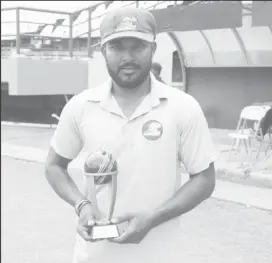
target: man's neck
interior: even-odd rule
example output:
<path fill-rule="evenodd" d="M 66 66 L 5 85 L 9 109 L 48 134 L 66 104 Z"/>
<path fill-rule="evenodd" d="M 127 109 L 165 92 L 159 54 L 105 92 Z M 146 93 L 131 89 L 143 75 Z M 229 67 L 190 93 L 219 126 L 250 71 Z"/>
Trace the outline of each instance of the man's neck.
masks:
<path fill-rule="evenodd" d="M 151 81 L 150 76 L 146 78 L 146 79 L 142 84 L 137 87 L 129 89 L 130 88 L 123 88 L 119 86 L 114 82 L 112 82 L 112 91 L 113 95 L 117 98 L 121 98 L 127 100 L 134 100 L 138 98 L 141 98 L 147 95 L 150 91 L 151 85 Z"/>

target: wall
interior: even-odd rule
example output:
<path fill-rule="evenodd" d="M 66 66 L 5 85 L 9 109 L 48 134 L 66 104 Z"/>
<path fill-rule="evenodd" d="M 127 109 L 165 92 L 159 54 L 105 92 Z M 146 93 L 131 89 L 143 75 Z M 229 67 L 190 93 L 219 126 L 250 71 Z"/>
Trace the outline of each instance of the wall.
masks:
<path fill-rule="evenodd" d="M 3 82 L 7 82 L 9 86 L 9 89 L 16 89 L 17 85 L 17 75 L 18 77 L 17 70 L 17 59 L 13 58 L 9 58 L 11 59 L 1 59 L 1 83 Z"/>
<path fill-rule="evenodd" d="M 105 61 L 103 56 L 101 52 L 94 52 L 93 57 L 88 63 L 88 88 L 92 88 L 97 86 L 101 84 L 106 81 L 109 77 L 107 70 Z"/>
<path fill-rule="evenodd" d="M 11 95 L 46 95 L 69 94 L 75 94 L 82 91 L 88 87 L 88 61 L 70 60 L 44 60 L 36 59 L 38 60 L 23 58 L 14 58 L 12 59 L 1 59 L 1 65 L 4 69 L 1 73 L 2 81 L 9 82 L 9 91 Z"/>
<path fill-rule="evenodd" d="M 27 96 L 22 96 L 18 95 L 14 96 L 8 94 L 8 84 L 4 83 L 1 83 L 1 120 L 4 121 L 22 122 L 39 123 L 49 123 L 47 124 L 57 123 L 56 119 L 51 116 L 54 113 L 59 115 L 66 102 L 63 95 L 45 95 L 37 96 L 39 95 Z M 68 99 L 71 97 L 70 95 Z"/>
<path fill-rule="evenodd" d="M 272 101 L 272 67 L 265 67 L 229 68 L 188 68 L 187 73 L 188 93 L 195 97 L 199 102 L 203 109 L 208 120 L 210 127 L 229 129 L 235 129 L 238 121 L 239 115 L 243 107 L 250 105 L 255 102 L 259 102 Z"/>

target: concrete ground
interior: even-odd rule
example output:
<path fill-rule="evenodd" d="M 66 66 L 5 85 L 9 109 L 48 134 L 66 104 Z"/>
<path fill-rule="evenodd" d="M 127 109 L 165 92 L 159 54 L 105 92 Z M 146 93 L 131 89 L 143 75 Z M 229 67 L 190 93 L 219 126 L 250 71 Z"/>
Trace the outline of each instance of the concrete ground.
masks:
<path fill-rule="evenodd" d="M 67 263 L 71 262 L 74 247 L 76 218 L 73 208 L 63 202 L 51 189 L 45 178 L 43 164 L 24 161 L 2 156 L 2 190 L 2 256 L 2 263 Z M 272 262 L 272 223 L 272 210 L 265 210 L 225 201 L 213 197 L 202 204 L 193 211 L 181 217 L 181 227 L 180 231 L 181 237 L 180 254 L 175 255 L 180 258 L 180 262 L 201 263 L 265 263 Z M 82 188 L 80 173 L 75 169 L 71 169 L 71 174 L 76 183 Z M 247 192 L 260 196 L 261 194 L 250 186 L 243 186 L 245 197 Z M 218 185 L 228 191 L 230 196 L 235 194 L 235 186 L 242 187 L 234 183 L 231 187 L 225 187 L 219 183 Z M 268 193 L 261 198 L 272 200 Z M 269 190 L 260 188 L 259 191 Z M 119 260 L 113 259 L 113 263 Z"/>
<path fill-rule="evenodd" d="M 229 162 L 228 160 L 229 152 L 232 141 L 228 134 L 233 131 L 229 130 L 211 129 L 212 135 L 217 148 L 218 158 L 215 164 L 217 171 L 217 175 L 221 180 L 255 186 L 272 188 L 272 154 L 265 162 L 261 161 L 265 158 L 264 150 L 266 143 L 263 147 L 260 156 L 258 160 L 253 157 L 256 156 L 256 150 L 253 154 L 252 162 L 254 165 L 250 173 L 246 173 L 249 167 L 247 165 L 241 166 L 241 160 L 245 159 L 245 153 L 243 150 L 241 154 L 233 153 Z M 29 127 L 1 124 L 2 139 L 1 137 L 2 145 L 2 154 L 6 156 L 11 156 L 16 158 L 40 162 L 44 162 L 53 132 L 54 132 L 54 128 L 36 127 Z M 75 160 L 71 166 L 81 165 L 83 161 L 79 160 Z"/>

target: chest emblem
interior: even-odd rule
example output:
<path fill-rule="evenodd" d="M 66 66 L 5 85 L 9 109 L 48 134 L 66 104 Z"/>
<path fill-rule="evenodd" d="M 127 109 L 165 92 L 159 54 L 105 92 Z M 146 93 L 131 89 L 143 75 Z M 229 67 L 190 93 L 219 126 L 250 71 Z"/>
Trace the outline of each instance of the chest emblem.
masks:
<path fill-rule="evenodd" d="M 157 140 L 162 136 L 163 132 L 163 127 L 161 123 L 155 120 L 150 120 L 145 123 L 142 128 L 142 133 L 144 137 L 148 140 L 153 140 L 151 141 Z"/>

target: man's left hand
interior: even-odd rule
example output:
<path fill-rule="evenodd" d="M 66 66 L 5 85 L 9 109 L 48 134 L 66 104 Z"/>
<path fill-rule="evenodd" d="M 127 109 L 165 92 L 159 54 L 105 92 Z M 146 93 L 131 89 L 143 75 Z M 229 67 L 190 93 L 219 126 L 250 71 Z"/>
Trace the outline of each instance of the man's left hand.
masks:
<path fill-rule="evenodd" d="M 127 221 L 128 222 L 128 226 L 125 232 L 118 237 L 108 240 L 115 243 L 126 244 L 132 243 L 133 244 L 139 244 L 152 228 L 152 220 L 150 215 L 146 213 L 140 213 L 142 214 L 131 215 L 127 215 L 117 218 L 112 219 L 111 222 L 115 224 L 122 223 Z"/>

